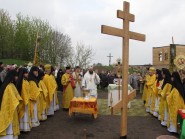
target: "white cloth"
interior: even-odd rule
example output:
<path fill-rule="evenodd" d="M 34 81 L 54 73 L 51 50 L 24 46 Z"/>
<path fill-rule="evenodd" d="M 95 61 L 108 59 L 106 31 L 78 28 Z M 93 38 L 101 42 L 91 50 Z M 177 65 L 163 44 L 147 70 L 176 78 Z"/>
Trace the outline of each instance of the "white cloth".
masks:
<path fill-rule="evenodd" d="M 159 104 L 159 98 L 155 98 L 155 106 L 153 114 L 155 117 L 158 117 Z"/>
<path fill-rule="evenodd" d="M 161 121 L 161 125 L 166 126 L 167 126 L 168 115 L 167 108 L 164 108 L 164 121 Z"/>
<path fill-rule="evenodd" d="M 34 117 L 31 119 L 32 127 L 36 127 L 40 125 L 40 123 L 38 119 L 38 112 L 37 107 L 37 103 L 38 102 L 34 103 Z"/>
<path fill-rule="evenodd" d="M 25 106 L 25 111 L 24 115 L 20 120 L 20 124 L 19 128 L 20 126 L 20 131 L 30 131 L 31 130 L 29 122 L 30 122 L 30 119 L 28 113 L 28 105 Z"/>
<path fill-rule="evenodd" d="M 174 125 L 171 119 L 170 120 L 170 125 L 167 130 L 170 132 L 175 133 L 177 133 L 177 129 Z"/>
<path fill-rule="evenodd" d="M 56 102 L 57 95 L 57 91 L 54 95 L 53 99 L 54 105 L 53 103 L 54 107 L 54 111 L 55 111 L 59 110 L 59 106 Z"/>
<path fill-rule="evenodd" d="M 122 86 L 121 86 L 114 84 L 109 84 L 108 89 L 108 107 L 111 107 L 117 104 L 122 98 Z M 128 84 L 128 95 L 132 92 L 133 88 Z M 127 108 L 131 108 L 131 102 L 132 101 L 128 102 Z M 119 91 L 119 86 L 120 88 L 120 92 Z M 119 92 L 120 94 L 120 95 L 119 97 Z"/>
<path fill-rule="evenodd" d="M 53 101 L 51 102 L 49 107 L 47 111 L 47 115 L 54 115 L 54 95 L 53 97 Z"/>
<path fill-rule="evenodd" d="M 82 87 L 85 87 L 85 89 L 90 91 L 90 96 L 93 96 L 97 98 L 97 86 L 100 82 L 100 79 L 98 75 L 94 72 L 92 73 L 94 74 L 90 74 L 89 71 L 87 71 L 84 76 L 83 80 L 82 81 Z"/>
<path fill-rule="evenodd" d="M 6 130 L 6 134 L 8 135 L 2 136 L 1 135 L 0 139 L 18 139 L 18 136 L 14 137 L 13 134 L 13 130 L 12 123 L 10 123 L 10 124 Z"/>
<path fill-rule="evenodd" d="M 82 97 L 83 95 L 82 96 L 81 86 L 81 82 L 82 78 L 80 73 L 74 72 L 72 74 L 74 81 L 75 79 L 76 84 L 76 88 L 74 90 L 74 97 Z M 78 80 L 77 81 L 77 79 L 78 79 Z"/>

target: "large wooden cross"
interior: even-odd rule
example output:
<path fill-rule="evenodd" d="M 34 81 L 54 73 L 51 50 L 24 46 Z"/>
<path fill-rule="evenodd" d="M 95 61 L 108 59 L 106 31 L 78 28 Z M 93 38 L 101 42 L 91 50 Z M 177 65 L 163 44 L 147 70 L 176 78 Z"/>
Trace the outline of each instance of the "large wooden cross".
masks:
<path fill-rule="evenodd" d="M 135 95 L 135 93 L 131 93 L 129 97 L 128 94 L 128 71 L 129 53 L 129 39 L 132 39 L 141 41 L 145 41 L 145 35 L 134 32 L 129 31 L 129 21 L 134 22 L 135 18 L 135 16 L 134 15 L 129 13 L 129 4 L 128 2 L 124 2 L 123 9 L 124 7 L 124 11 L 117 10 L 117 17 L 123 19 L 123 29 L 120 29 L 108 26 L 102 25 L 101 28 L 101 33 L 122 37 L 122 42 L 123 40 L 122 47 L 122 79 L 123 77 L 122 86 L 122 100 L 115 106 L 118 107 L 121 109 L 121 133 L 120 138 L 122 139 L 126 139 L 127 137 L 127 108 L 128 100 L 132 99 Z"/>

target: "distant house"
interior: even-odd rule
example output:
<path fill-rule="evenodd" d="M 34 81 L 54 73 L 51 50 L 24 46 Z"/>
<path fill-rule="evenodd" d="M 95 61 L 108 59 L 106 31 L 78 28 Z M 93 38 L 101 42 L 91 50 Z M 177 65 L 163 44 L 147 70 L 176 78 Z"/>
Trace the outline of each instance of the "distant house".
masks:
<path fill-rule="evenodd" d="M 153 66 L 155 66 L 157 68 L 164 68 L 162 67 L 169 68 L 173 65 L 173 62 L 176 56 L 181 55 L 185 55 L 185 45 L 179 44 L 170 44 L 169 46 L 155 47 L 153 47 Z"/>

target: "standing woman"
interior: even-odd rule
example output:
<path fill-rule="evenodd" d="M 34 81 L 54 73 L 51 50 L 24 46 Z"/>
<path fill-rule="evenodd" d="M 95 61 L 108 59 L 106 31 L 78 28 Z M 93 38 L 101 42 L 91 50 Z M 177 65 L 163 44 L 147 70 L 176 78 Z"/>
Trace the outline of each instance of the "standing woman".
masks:
<path fill-rule="evenodd" d="M 167 124 L 169 133 L 170 132 L 175 132 L 176 134 L 177 130 L 177 119 L 178 109 L 185 109 L 185 94 L 182 82 L 181 83 L 181 79 L 180 76 L 178 72 L 173 72 L 172 74 L 173 88 L 170 94 L 170 95 L 167 96 L 167 100 L 169 113 L 168 123 Z"/>
<path fill-rule="evenodd" d="M 20 131 L 30 131 L 31 129 L 30 112 L 29 108 L 30 104 L 30 86 L 28 80 L 28 70 L 25 68 L 20 68 L 19 71 L 19 77 L 17 82 L 16 85 L 18 91 L 23 100 L 23 104 L 22 102 L 20 106 L 19 104 L 19 113 L 20 127 Z"/>
<path fill-rule="evenodd" d="M 168 107 L 166 99 L 167 95 L 169 95 L 171 91 L 172 87 L 171 75 L 168 69 L 164 68 L 162 70 L 162 75 L 164 80 L 163 83 L 161 92 L 161 96 L 159 108 L 159 112 L 161 123 L 161 125 L 166 126 L 167 126 L 168 116 Z"/>
<path fill-rule="evenodd" d="M 39 103 L 39 97 L 40 93 L 38 85 L 38 78 L 37 80 L 39 68 L 35 66 L 33 66 L 30 71 L 28 76 L 28 80 L 30 85 L 30 109 L 31 121 L 32 127 L 36 127 L 40 125 L 38 117 L 38 113 L 40 110 L 38 105 Z"/>
<path fill-rule="evenodd" d="M 14 84 L 17 77 L 17 72 L 14 70 L 8 72 L 2 85 L 0 88 L 0 139 L 13 139 L 18 138 L 18 136 L 20 133 L 19 126 L 18 113 L 17 109 L 20 102 L 22 100 Z"/>

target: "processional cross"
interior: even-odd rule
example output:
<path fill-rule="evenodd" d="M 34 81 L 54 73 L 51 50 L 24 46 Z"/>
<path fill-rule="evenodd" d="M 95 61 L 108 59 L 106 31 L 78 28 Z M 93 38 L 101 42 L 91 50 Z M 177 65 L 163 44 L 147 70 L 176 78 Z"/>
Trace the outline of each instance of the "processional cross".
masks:
<path fill-rule="evenodd" d="M 124 78 L 122 82 L 122 100 L 112 108 L 119 109 L 121 109 L 121 116 L 120 139 L 126 139 L 127 137 L 127 107 L 128 101 L 134 98 L 135 98 L 136 94 L 135 92 L 128 95 L 128 70 L 129 52 L 129 39 L 132 39 L 141 41 L 145 41 L 145 35 L 134 32 L 129 31 L 129 21 L 134 22 L 135 18 L 135 16 L 134 15 L 129 13 L 129 4 L 128 2 L 124 2 L 123 7 L 124 11 L 117 10 L 117 18 L 119 18 L 123 19 L 123 29 L 119 29 L 117 28 L 104 25 L 101 26 L 101 33 L 102 33 L 115 36 L 122 37 L 122 78 Z"/>
<path fill-rule="evenodd" d="M 38 31 L 36 37 L 36 44 L 34 53 L 34 57 L 33 64 L 37 66 L 39 66 L 40 62 L 39 53 L 38 51 L 39 43 L 41 39 L 38 35 Z"/>
<path fill-rule="evenodd" d="M 106 57 L 109 57 L 109 67 L 111 64 L 111 59 L 113 56 L 112 57 L 111 53 L 108 54 L 110 55 Z"/>

